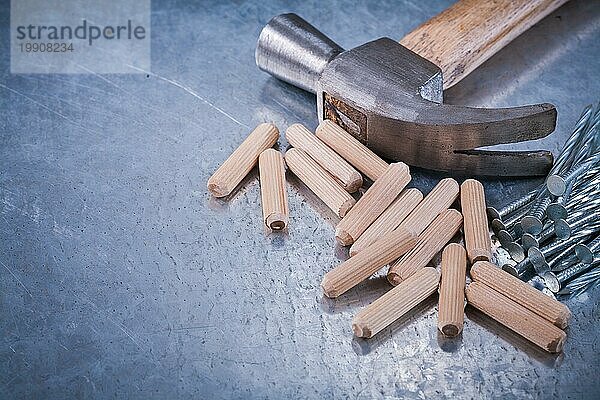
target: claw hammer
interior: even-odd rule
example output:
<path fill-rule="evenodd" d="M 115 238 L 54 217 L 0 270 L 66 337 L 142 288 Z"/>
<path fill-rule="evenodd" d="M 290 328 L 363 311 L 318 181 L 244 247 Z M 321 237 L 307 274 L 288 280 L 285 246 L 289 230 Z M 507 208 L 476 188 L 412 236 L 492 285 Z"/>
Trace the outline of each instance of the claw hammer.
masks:
<path fill-rule="evenodd" d="M 556 107 L 548 103 L 497 109 L 464 107 L 443 103 L 443 90 L 451 87 L 527 29 L 563 4 L 567 0 L 461 0 L 409 33 L 399 43 L 389 38 L 381 38 L 346 51 L 295 13 L 275 16 L 261 31 L 256 48 L 256 62 L 259 68 L 284 81 L 316 94 L 319 120 L 331 119 L 381 156 L 415 166 L 434 170 L 492 176 L 525 176 L 546 174 L 554 161 L 550 151 L 486 151 L 477 148 L 503 143 L 513 143 L 545 137 L 555 129 Z"/>

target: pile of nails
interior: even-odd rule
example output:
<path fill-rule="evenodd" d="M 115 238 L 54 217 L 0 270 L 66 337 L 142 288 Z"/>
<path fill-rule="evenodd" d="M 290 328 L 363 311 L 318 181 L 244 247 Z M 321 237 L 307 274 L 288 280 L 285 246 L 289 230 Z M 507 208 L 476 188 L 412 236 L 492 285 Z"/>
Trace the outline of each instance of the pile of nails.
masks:
<path fill-rule="evenodd" d="M 600 185 L 600 104 L 594 109 L 591 105 L 585 108 L 543 184 L 531 192 L 500 209 L 488 207 L 487 212 L 491 221 L 490 225 L 500 245 L 511 257 L 513 261 L 501 266 L 504 270 L 548 294 L 555 294 L 559 296 L 573 297 L 600 283 L 600 198 L 597 193 Z"/>

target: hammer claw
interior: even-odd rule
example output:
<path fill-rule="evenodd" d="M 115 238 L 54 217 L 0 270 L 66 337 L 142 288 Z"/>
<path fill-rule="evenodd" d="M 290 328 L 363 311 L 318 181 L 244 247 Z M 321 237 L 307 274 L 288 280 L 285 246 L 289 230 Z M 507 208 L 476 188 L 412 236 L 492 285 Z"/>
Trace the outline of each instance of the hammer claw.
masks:
<path fill-rule="evenodd" d="M 475 108 L 421 101 L 418 107 L 422 111 L 413 123 L 421 125 L 422 132 L 431 131 L 427 126 L 435 127 L 438 132 L 436 140 L 451 143 L 453 150 L 468 150 L 480 147 L 511 143 L 516 143 L 545 137 L 554 130 L 557 115 L 555 106 L 547 103 L 507 108 Z"/>
<path fill-rule="evenodd" d="M 546 175 L 552 166 L 553 160 L 553 156 L 551 152 L 542 150 L 538 151 L 516 151 L 512 152 L 504 151 L 470 150 L 464 151 L 455 151 L 446 164 L 451 169 L 460 173 L 488 176 L 523 176 L 525 170 L 529 176 L 539 176 Z"/>

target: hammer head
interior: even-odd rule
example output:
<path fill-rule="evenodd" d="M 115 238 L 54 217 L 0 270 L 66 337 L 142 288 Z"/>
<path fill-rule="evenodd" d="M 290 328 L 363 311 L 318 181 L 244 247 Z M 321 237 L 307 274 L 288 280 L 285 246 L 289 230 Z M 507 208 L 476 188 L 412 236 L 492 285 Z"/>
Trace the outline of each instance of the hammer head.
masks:
<path fill-rule="evenodd" d="M 319 120 L 330 119 L 382 156 L 411 165 L 435 170 L 484 175 L 507 176 L 541 175 L 547 173 L 552 164 L 552 154 L 547 151 L 513 152 L 476 150 L 480 147 L 529 140 L 546 136 L 554 130 L 557 110 L 550 104 L 498 109 L 473 108 L 443 104 L 443 83 L 441 70 L 434 64 L 389 38 L 381 38 L 347 51 L 344 50 L 294 13 L 274 17 L 261 33 L 256 50 L 256 60 L 259 67 L 277 77 L 316 94 Z"/>

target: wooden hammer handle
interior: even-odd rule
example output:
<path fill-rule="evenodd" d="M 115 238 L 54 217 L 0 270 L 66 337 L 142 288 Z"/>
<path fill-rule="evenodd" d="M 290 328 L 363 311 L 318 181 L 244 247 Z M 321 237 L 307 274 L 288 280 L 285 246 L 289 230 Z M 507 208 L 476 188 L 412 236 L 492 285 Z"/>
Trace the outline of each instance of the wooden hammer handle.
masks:
<path fill-rule="evenodd" d="M 526 30 L 566 2 L 568 0 L 461 0 L 423 24 L 403 38 L 400 43 L 425 58 L 433 62 L 440 67 L 443 73 L 444 90 L 457 83 L 485 61 Z"/>

